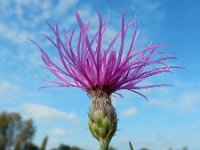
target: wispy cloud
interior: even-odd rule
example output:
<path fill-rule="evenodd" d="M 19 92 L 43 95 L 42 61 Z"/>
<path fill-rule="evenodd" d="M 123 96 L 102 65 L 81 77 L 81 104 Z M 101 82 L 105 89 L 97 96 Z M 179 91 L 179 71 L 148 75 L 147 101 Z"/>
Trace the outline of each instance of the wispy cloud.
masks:
<path fill-rule="evenodd" d="M 78 121 L 78 117 L 75 112 L 65 112 L 48 106 L 40 104 L 26 103 L 24 104 L 22 104 L 19 108 L 15 109 L 11 109 L 10 111 L 16 111 L 21 113 L 26 118 L 32 118 L 37 121 L 46 121 L 63 120 L 67 120 L 73 123 L 76 123 Z"/>
<path fill-rule="evenodd" d="M 196 91 L 195 93 L 195 91 L 191 91 L 191 92 L 184 93 L 178 96 L 174 96 L 174 98 L 172 99 L 164 99 L 166 98 L 159 99 L 155 99 L 150 101 L 149 104 L 149 105 L 156 106 L 168 109 L 174 109 L 184 111 L 192 111 L 199 110 L 198 105 L 199 107 L 200 101 L 200 93 Z"/>
<path fill-rule="evenodd" d="M 133 107 L 130 107 L 123 111 L 122 114 L 124 117 L 128 117 L 133 116 L 138 112 L 138 109 L 136 107 L 132 106 Z"/>
<path fill-rule="evenodd" d="M 54 11 L 54 14 L 58 15 L 57 16 L 65 14 L 67 11 L 68 10 L 72 7 L 76 5 L 78 1 L 79 0 L 66 0 L 68 1 L 59 0 L 57 5 Z"/>
<path fill-rule="evenodd" d="M 60 0 L 52 2 L 39 0 L 37 1 L 31 0 L 23 1 L 25 0 L 5 1 L 1 0 L 0 3 L 0 12 L 2 17 L 0 19 L 0 34 L 1 34 L 0 38 L 11 40 L 11 41 L 20 44 L 24 44 L 26 40 L 27 42 L 27 37 L 31 37 L 35 39 L 36 39 L 36 35 L 41 32 L 45 32 L 45 30 L 46 26 L 42 26 L 46 20 L 53 18 L 61 17 L 65 14 L 75 6 L 77 2 L 77 0 L 72 0 L 64 1 Z M 68 24 L 69 26 L 69 21 Z"/>
<path fill-rule="evenodd" d="M 35 80 L 37 77 L 39 81 L 40 79 L 40 71 L 41 61 L 38 61 L 39 58 L 40 60 L 40 56 L 39 52 L 29 49 L 23 48 L 19 50 L 10 48 L 0 48 L 0 58 L 1 56 L 0 63 L 0 77 L 2 81 L 0 82 L 9 82 L 9 84 L 17 84 L 17 86 L 21 86 L 24 89 L 28 89 L 24 87 L 25 85 L 34 86 L 36 85 L 38 88 L 38 84 L 37 86 Z M 24 85 L 20 85 L 23 83 L 25 83 Z M 36 72 L 37 70 L 37 74 Z"/>
<path fill-rule="evenodd" d="M 139 1 L 131 1 L 131 2 L 128 9 L 135 13 L 138 17 L 141 22 L 140 24 L 143 24 L 145 28 L 144 30 L 150 32 L 148 33 L 152 33 L 151 28 L 157 28 L 156 33 L 158 30 L 158 24 L 159 26 L 159 30 L 160 30 L 163 24 L 164 23 L 162 23 L 166 16 L 166 10 L 165 12 L 164 2 L 162 1 L 154 1 L 154 2 L 147 0 L 141 0 Z M 155 31 L 152 32 L 155 34 Z"/>
<path fill-rule="evenodd" d="M 76 114 L 73 112 L 69 112 L 69 113 L 58 110 L 54 108 L 51 108 L 51 107 L 39 104 L 33 104 L 29 103 L 31 104 L 26 104 L 22 105 L 22 107 L 27 113 L 27 114 L 31 116 L 37 120 L 53 120 L 62 119 L 67 120 L 73 122 L 77 122 L 78 118 Z M 36 112 L 41 112 L 39 113 L 34 113 Z"/>
<path fill-rule="evenodd" d="M 49 133 L 49 138 L 50 136 L 47 147 L 48 149 L 52 149 L 59 146 L 61 143 L 65 143 L 68 144 L 68 142 L 66 142 L 66 139 L 71 139 L 69 138 L 73 135 L 73 131 L 72 130 L 68 130 L 61 128 L 54 128 L 56 129 L 52 129 Z M 71 143 L 70 144 L 71 146 Z"/>
<path fill-rule="evenodd" d="M 9 27 L 5 24 L 0 24 L 0 31 L 1 35 L 4 35 L 0 37 L 6 39 L 7 39 L 17 43 L 26 43 L 24 42 L 28 39 L 26 38 L 31 34 L 27 31 L 19 31 L 18 29 L 14 29 Z"/>
<path fill-rule="evenodd" d="M 16 98 L 18 94 L 22 92 L 22 88 L 16 85 L 11 83 L 12 82 L 4 81 L 1 80 L 0 83 L 0 101 L 5 101 L 12 100 Z"/>
<path fill-rule="evenodd" d="M 66 130 L 61 128 L 57 128 L 53 129 L 52 131 L 50 131 L 49 135 L 51 136 L 49 137 L 60 138 L 65 138 L 70 136 L 71 134 L 72 136 L 72 132 Z"/>

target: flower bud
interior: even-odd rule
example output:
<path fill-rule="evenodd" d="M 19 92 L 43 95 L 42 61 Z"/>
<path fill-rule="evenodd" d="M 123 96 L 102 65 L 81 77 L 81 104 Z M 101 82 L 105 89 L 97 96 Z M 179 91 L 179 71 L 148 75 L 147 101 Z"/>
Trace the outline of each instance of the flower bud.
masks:
<path fill-rule="evenodd" d="M 113 106 L 109 95 L 106 94 L 101 91 L 95 91 L 90 93 L 92 99 L 90 109 L 88 114 L 89 122 L 89 128 L 93 136 L 100 142 L 101 148 L 103 150 L 107 150 L 110 142 L 116 131 L 117 125 L 117 117 L 116 112 Z"/>

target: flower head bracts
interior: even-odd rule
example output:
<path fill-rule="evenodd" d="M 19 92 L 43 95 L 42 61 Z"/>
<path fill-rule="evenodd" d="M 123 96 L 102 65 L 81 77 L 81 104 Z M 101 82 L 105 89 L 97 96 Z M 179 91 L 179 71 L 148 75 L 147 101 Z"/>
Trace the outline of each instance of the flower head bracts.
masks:
<path fill-rule="evenodd" d="M 162 84 L 143 86 L 138 86 L 139 83 L 147 78 L 158 74 L 170 72 L 171 68 L 180 68 L 176 66 L 168 66 L 165 62 L 166 60 L 177 59 L 174 57 L 162 57 L 162 55 L 168 52 L 158 52 L 157 49 L 164 45 L 160 44 L 152 45 L 152 43 L 148 44 L 145 48 L 139 50 L 139 46 L 136 41 L 138 35 L 136 17 L 133 21 L 129 21 L 126 25 L 124 19 L 124 14 L 122 17 L 121 29 L 109 44 L 105 50 L 103 47 L 104 36 L 108 25 L 108 21 L 103 23 L 102 18 L 100 13 L 98 14 L 99 22 L 98 30 L 91 40 L 89 40 L 89 23 L 84 24 L 77 12 L 76 17 L 80 29 L 76 47 L 72 46 L 74 30 L 72 30 L 71 34 L 68 38 L 65 29 L 63 30 L 64 38 L 62 40 L 59 32 L 58 25 L 54 28 L 51 24 L 47 23 L 55 35 L 55 41 L 46 35 L 44 35 L 55 47 L 59 54 L 59 58 L 56 58 L 54 62 L 47 54 L 45 50 L 40 47 L 37 43 L 33 41 L 41 51 L 41 56 L 44 63 L 44 67 L 50 70 L 60 81 L 48 80 L 44 80 L 53 83 L 52 87 L 67 87 L 72 86 L 81 88 L 88 92 L 92 90 L 101 90 L 105 92 L 109 95 L 119 90 L 124 89 L 130 90 L 145 97 L 136 90 L 140 89 L 169 85 L 167 84 Z M 127 32 L 131 26 L 134 26 L 134 30 L 129 48 L 125 49 L 124 45 Z M 116 42 L 120 37 L 120 45 L 119 49 L 115 49 L 114 46 Z M 43 86 L 47 88 L 52 86 Z"/>

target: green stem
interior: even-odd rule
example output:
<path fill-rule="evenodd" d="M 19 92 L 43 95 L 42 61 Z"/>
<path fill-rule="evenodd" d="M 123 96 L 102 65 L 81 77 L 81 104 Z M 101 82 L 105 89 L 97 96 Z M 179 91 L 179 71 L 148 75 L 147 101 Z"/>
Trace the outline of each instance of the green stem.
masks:
<path fill-rule="evenodd" d="M 108 147 L 110 142 L 106 140 L 101 140 L 99 141 L 100 145 L 100 150 L 108 150 Z"/>

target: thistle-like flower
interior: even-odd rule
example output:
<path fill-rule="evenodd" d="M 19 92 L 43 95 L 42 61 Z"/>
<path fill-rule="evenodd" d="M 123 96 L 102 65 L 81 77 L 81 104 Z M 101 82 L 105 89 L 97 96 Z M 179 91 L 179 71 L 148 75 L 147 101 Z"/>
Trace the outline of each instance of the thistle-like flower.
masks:
<path fill-rule="evenodd" d="M 156 49 L 165 45 L 160 44 L 152 45 L 152 41 L 145 47 L 141 49 L 141 42 L 136 42 L 138 34 L 136 18 L 128 23 L 125 23 L 124 15 L 122 15 L 121 29 L 111 41 L 106 48 L 103 47 L 104 41 L 104 37 L 108 25 L 108 21 L 103 22 L 100 12 L 98 15 L 99 21 L 99 26 L 93 37 L 89 37 L 89 28 L 90 23 L 85 24 L 77 12 L 76 11 L 76 16 L 79 27 L 79 35 L 77 40 L 77 45 L 73 48 L 74 40 L 73 42 L 74 28 L 69 36 L 67 36 L 65 28 L 61 37 L 60 35 L 58 25 L 55 27 L 48 23 L 55 36 L 55 41 L 46 35 L 44 35 L 55 47 L 59 55 L 54 61 L 47 55 L 46 51 L 33 41 L 37 45 L 41 52 L 41 56 L 44 63 L 44 67 L 51 71 L 58 79 L 57 81 L 51 80 L 44 80 L 53 83 L 53 85 L 43 87 L 67 87 L 71 86 L 81 88 L 89 94 L 91 98 L 91 104 L 88 115 L 89 121 L 89 128 L 93 135 L 99 142 L 102 150 L 107 150 L 110 142 L 117 129 L 117 114 L 112 104 L 111 97 L 113 93 L 120 94 L 116 91 L 123 90 L 129 90 L 146 98 L 146 96 L 137 91 L 140 89 L 144 89 L 162 86 L 166 86 L 169 84 L 158 84 L 142 86 L 138 85 L 139 83 L 147 78 L 158 74 L 171 72 L 171 68 L 179 68 L 176 66 L 170 66 L 165 63 L 166 60 L 176 59 L 173 57 L 166 57 L 162 55 L 169 52 L 160 52 Z M 129 46 L 124 46 L 125 41 L 128 29 L 133 25 L 134 28 Z M 114 46 L 119 38 L 120 42 L 120 46 L 116 49 Z"/>

